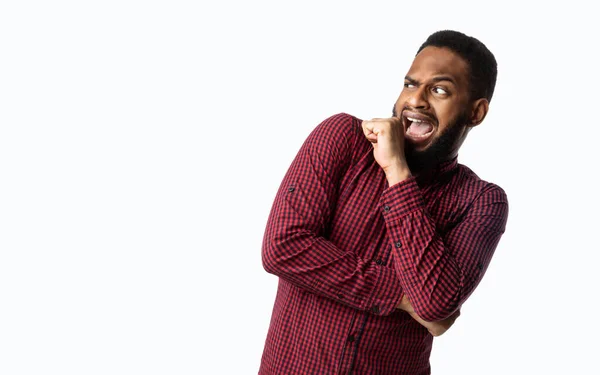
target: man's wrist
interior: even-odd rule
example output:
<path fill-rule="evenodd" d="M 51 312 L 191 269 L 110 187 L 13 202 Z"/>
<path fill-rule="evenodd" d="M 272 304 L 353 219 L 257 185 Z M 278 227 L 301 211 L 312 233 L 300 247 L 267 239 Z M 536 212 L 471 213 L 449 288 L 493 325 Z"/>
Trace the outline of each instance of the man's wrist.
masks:
<path fill-rule="evenodd" d="M 407 179 L 412 176 L 411 172 L 405 162 L 400 162 L 392 166 L 391 166 L 384 170 L 388 183 L 388 187 L 394 185 Z"/>
<path fill-rule="evenodd" d="M 414 312 L 414 309 L 407 296 L 404 294 L 400 302 L 396 307 L 396 308 L 404 311 L 409 313 Z"/>

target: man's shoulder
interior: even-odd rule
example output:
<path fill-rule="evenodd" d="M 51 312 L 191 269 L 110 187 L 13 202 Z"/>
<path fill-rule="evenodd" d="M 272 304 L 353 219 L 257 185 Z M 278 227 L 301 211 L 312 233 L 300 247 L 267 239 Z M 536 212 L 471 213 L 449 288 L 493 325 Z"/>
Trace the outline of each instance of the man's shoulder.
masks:
<path fill-rule="evenodd" d="M 319 127 L 336 128 L 341 131 L 356 131 L 361 129 L 362 120 L 357 117 L 352 115 L 345 112 L 340 112 L 330 116 L 325 119 L 318 125 Z"/>
<path fill-rule="evenodd" d="M 458 163 L 458 175 L 460 179 L 461 189 L 464 193 L 470 195 L 474 200 L 483 196 L 488 197 L 495 197 L 501 200 L 507 201 L 506 193 L 503 188 L 496 183 L 481 178 L 471 169 L 465 165 Z"/>
<path fill-rule="evenodd" d="M 329 148 L 344 149 L 354 155 L 370 148 L 370 143 L 363 134 L 362 125 L 362 119 L 345 112 L 341 112 L 330 116 L 323 120 L 313 129 L 310 139 L 321 144 L 325 145 Z"/>

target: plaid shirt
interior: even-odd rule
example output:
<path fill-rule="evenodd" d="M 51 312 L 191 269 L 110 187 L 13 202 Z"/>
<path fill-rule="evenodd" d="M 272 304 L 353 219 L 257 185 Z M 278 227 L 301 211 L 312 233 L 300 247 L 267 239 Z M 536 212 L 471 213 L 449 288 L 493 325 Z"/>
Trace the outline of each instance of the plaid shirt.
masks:
<path fill-rule="evenodd" d="M 284 177 L 273 203 L 264 234 L 262 256 L 264 268 L 279 277 L 278 289 L 259 372 L 263 375 L 330 374 L 416 375 L 430 374 L 429 360 L 433 338 L 427 330 L 406 313 L 396 308 L 404 294 L 408 296 L 417 314 L 428 321 L 445 319 L 458 309 L 471 294 L 483 276 L 506 225 L 508 206 L 506 195 L 500 187 L 482 180 L 455 159 L 424 175 L 414 176 L 390 187 L 382 170 L 374 159 L 372 144 L 364 137 L 360 119 L 341 112 L 325 120 L 314 129 L 303 144 Z"/>

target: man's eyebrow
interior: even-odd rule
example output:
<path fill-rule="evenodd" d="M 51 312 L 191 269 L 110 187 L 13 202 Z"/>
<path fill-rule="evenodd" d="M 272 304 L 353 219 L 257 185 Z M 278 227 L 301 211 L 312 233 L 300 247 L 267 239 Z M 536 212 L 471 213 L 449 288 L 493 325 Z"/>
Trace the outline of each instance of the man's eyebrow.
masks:
<path fill-rule="evenodd" d="M 419 83 L 418 81 L 414 79 L 407 75 L 406 77 L 405 75 L 405 80 L 410 82 L 412 84 L 418 85 Z"/>
<path fill-rule="evenodd" d="M 456 86 L 457 85 L 455 80 L 453 77 L 446 75 L 440 75 L 442 76 L 437 76 L 433 78 L 432 77 L 432 82 L 448 81 L 452 83 Z M 415 79 L 414 79 L 407 75 L 404 79 L 412 84 L 418 85 L 421 83 Z"/>
<path fill-rule="evenodd" d="M 437 76 L 431 79 L 433 80 L 431 81 L 436 82 L 445 81 L 449 81 L 455 85 L 456 87 L 456 83 L 454 79 L 450 76 Z"/>

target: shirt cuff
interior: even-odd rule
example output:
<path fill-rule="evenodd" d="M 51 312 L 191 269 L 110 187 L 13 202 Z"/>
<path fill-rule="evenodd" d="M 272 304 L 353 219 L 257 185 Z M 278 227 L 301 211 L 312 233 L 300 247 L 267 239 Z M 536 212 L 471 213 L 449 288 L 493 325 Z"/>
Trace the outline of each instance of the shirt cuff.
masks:
<path fill-rule="evenodd" d="M 415 176 L 412 176 L 404 180 L 389 187 L 383 191 L 379 202 L 383 215 L 385 222 L 396 220 L 414 211 L 425 207 L 422 195 L 419 187 L 417 184 Z"/>
<path fill-rule="evenodd" d="M 383 266 L 377 267 L 378 272 L 376 284 L 374 289 L 376 292 L 371 297 L 366 307 L 367 310 L 376 315 L 388 315 L 395 311 L 397 306 L 401 301 L 404 294 L 402 290 L 402 287 L 394 269 Z"/>

